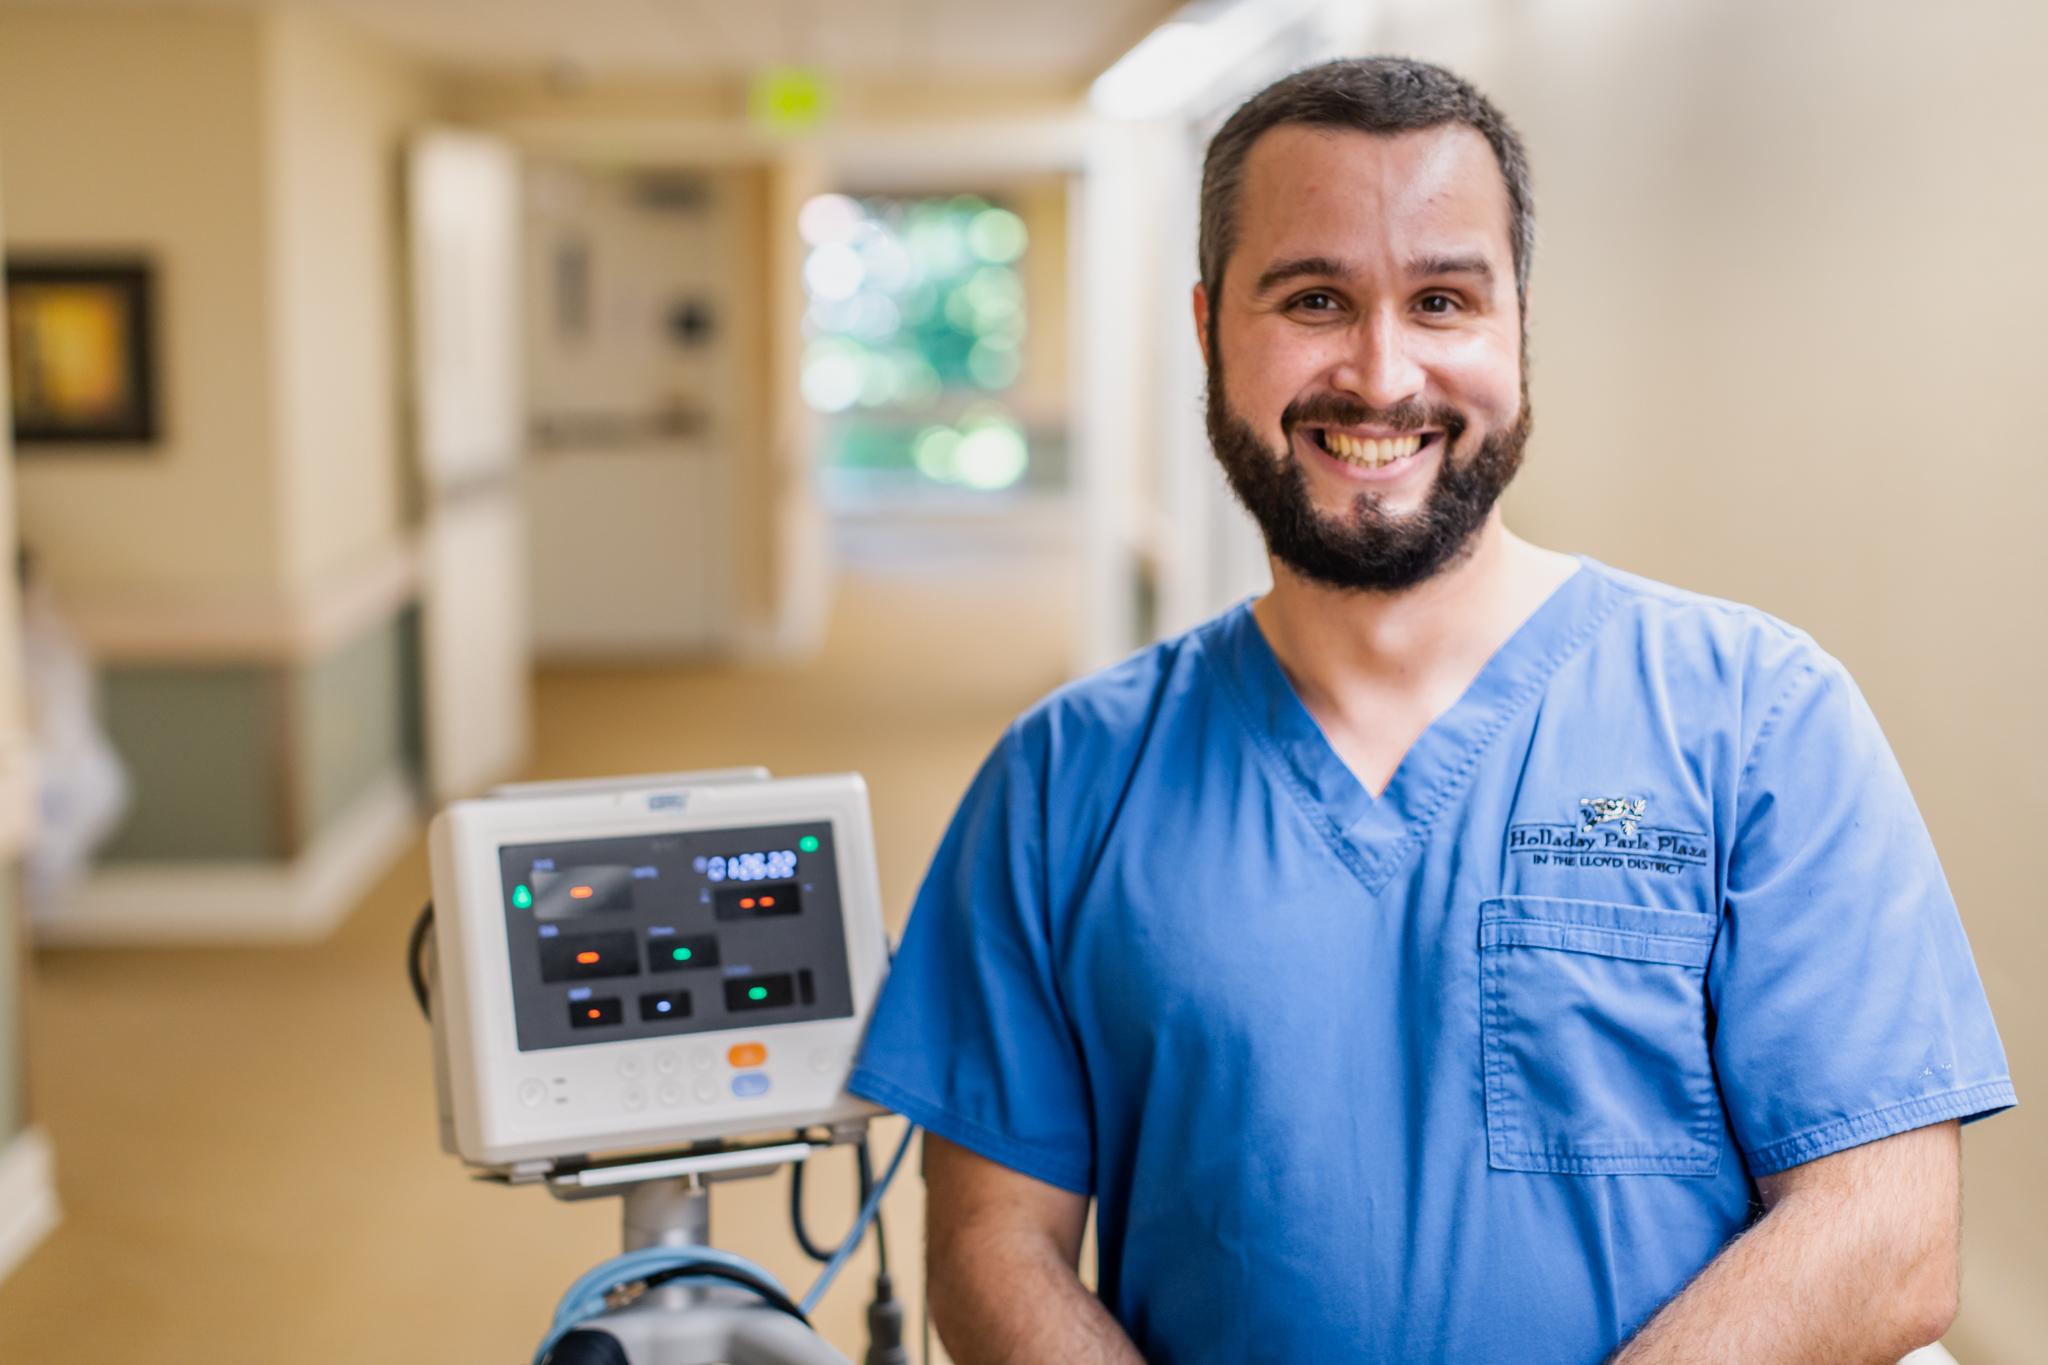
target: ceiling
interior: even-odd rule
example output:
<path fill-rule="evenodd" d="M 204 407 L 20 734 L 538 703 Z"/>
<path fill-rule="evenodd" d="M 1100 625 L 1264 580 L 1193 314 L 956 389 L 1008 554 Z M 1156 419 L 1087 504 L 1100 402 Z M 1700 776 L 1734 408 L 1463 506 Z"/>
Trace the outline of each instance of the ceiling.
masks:
<path fill-rule="evenodd" d="M 898 75 L 927 84 L 980 78 L 1010 85 L 1084 85 L 1175 8 L 1176 0 L 848 0 L 198 0 L 218 7 L 275 4 L 338 15 L 430 61 L 463 68 L 530 68 L 567 63 L 592 74 L 708 75 L 747 72 L 785 63 L 867 78 Z M 195 0 L 83 0 L 109 7 L 193 8 Z"/>

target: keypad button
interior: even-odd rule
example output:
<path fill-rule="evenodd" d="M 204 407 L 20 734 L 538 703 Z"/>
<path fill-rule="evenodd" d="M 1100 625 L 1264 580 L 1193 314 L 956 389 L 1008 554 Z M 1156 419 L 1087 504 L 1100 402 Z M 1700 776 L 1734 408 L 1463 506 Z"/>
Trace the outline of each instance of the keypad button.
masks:
<path fill-rule="evenodd" d="M 685 971 L 719 966 L 721 962 L 717 937 L 709 935 L 676 937 L 672 936 L 651 937 L 647 943 L 649 966 L 655 972 Z"/>
<path fill-rule="evenodd" d="M 540 946 L 542 980 L 556 982 L 633 975 L 639 973 L 639 954 L 634 934 L 629 929 L 543 939 Z"/>
<path fill-rule="evenodd" d="M 642 994 L 639 998 L 639 1011 L 641 1020 L 647 1022 L 658 1022 L 688 1018 L 692 1013 L 690 993 L 686 990 Z"/>
<path fill-rule="evenodd" d="M 751 976 L 728 978 L 723 984 L 724 1002 L 728 1013 L 736 1014 L 748 1011 L 772 1010 L 787 1007 L 796 1002 L 796 982 L 791 973 L 773 973 Z"/>

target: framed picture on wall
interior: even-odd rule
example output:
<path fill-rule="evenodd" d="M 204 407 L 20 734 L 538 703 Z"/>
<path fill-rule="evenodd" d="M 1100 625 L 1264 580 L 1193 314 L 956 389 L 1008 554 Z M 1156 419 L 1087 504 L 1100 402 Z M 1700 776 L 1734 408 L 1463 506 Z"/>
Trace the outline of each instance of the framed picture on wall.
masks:
<path fill-rule="evenodd" d="M 149 444 L 158 438 L 156 360 L 153 345 L 153 283 L 151 266 L 145 260 L 10 258 L 5 269 L 9 367 L 14 438 L 26 455 L 35 443 Z"/>

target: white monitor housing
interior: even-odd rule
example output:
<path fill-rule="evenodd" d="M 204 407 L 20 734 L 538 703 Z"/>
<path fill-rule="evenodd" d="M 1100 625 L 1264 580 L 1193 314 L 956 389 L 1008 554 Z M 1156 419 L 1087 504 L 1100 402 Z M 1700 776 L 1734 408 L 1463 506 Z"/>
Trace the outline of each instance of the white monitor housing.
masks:
<path fill-rule="evenodd" d="M 434 905 L 433 1028 L 444 1147 L 472 1164 L 505 1174 L 538 1174 L 561 1162 L 865 1119 L 882 1111 L 847 1094 L 843 1085 L 888 963 L 865 783 L 855 774 L 772 780 L 761 769 L 726 772 L 507 788 L 487 799 L 454 803 L 434 820 L 430 835 Z"/>

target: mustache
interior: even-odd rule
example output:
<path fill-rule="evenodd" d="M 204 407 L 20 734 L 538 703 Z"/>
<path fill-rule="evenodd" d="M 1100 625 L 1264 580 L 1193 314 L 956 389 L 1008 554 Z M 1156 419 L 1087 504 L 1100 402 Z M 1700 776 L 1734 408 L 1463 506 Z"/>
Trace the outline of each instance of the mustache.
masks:
<path fill-rule="evenodd" d="M 1416 431 L 1433 426 L 1445 431 L 1447 443 L 1455 440 L 1466 427 L 1465 419 L 1454 409 L 1443 405 L 1427 408 L 1417 402 L 1406 402 L 1386 408 L 1376 408 L 1346 396 L 1328 393 L 1305 396 L 1288 405 L 1281 415 L 1281 426 L 1284 433 L 1291 435 L 1298 426 L 1373 426 L 1400 432 Z"/>

